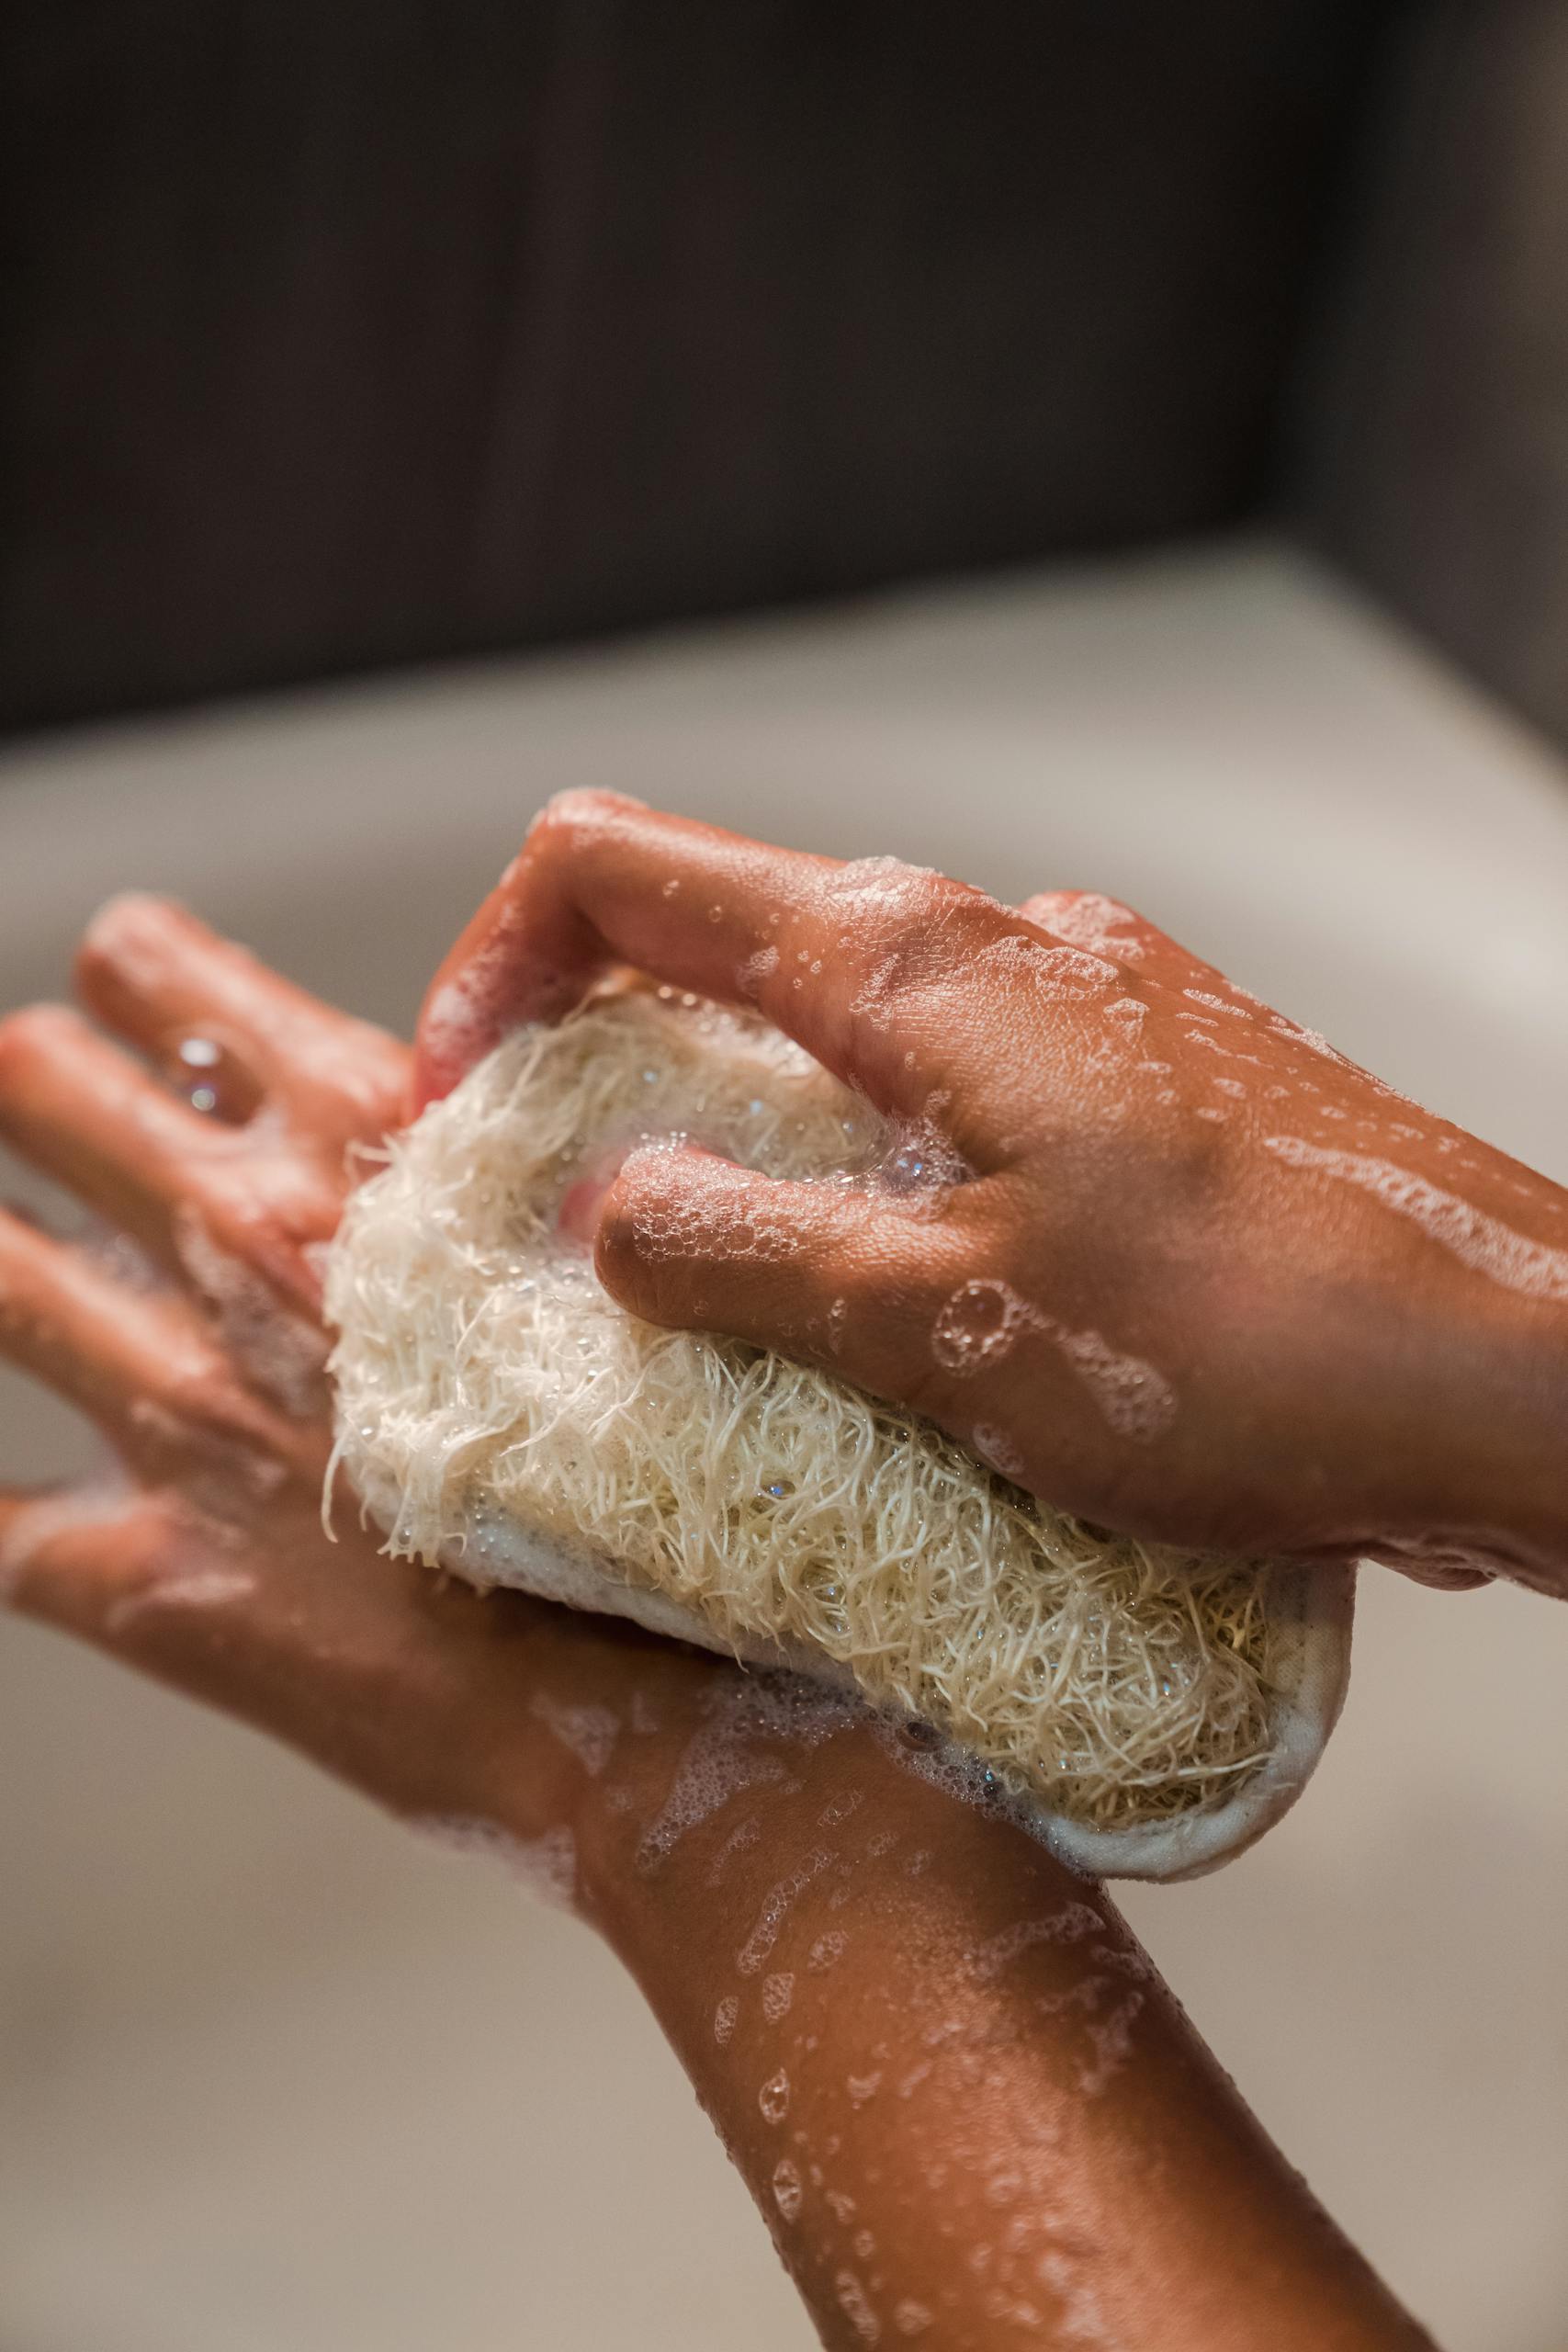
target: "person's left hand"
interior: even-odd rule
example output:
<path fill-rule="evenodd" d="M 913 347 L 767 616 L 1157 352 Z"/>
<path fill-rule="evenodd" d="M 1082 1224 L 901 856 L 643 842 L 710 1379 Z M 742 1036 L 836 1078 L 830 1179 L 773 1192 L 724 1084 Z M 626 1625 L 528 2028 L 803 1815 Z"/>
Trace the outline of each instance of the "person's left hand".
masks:
<path fill-rule="evenodd" d="M 321 1527 L 321 1490 L 332 1442 L 316 1265 L 353 1178 L 352 1157 L 397 1124 L 407 1084 L 407 1052 L 397 1041 L 306 996 L 175 908 L 141 899 L 118 900 L 93 924 L 77 965 L 85 1004 L 149 1057 L 151 1070 L 64 1007 L 36 1006 L 0 1023 L 0 1136 L 139 1246 L 66 1243 L 0 1211 L 0 1353 L 59 1391 L 96 1422 L 113 1453 L 106 1476 L 70 1492 L 0 1487 L 0 1585 L 15 1607 L 72 1632 L 297 1746 L 401 1814 L 485 1818 L 524 1839 L 566 1824 L 581 1775 L 545 1725 L 550 1704 L 616 1703 L 652 1683 L 700 1687 L 728 1669 L 620 1627 L 502 1593 L 489 1600 L 381 1556 L 344 1498 L 333 1544 Z"/>

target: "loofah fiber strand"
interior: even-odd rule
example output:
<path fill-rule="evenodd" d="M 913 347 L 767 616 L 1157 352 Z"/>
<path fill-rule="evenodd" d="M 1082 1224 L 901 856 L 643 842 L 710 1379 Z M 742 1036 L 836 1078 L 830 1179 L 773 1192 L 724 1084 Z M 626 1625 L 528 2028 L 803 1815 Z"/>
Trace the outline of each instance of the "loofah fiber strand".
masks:
<path fill-rule="evenodd" d="M 1257 1564 L 1190 1556 L 1102 1533 L 1024 1495 L 938 1430 L 821 1374 L 742 1344 L 651 1328 L 616 1308 L 556 1220 L 568 1189 L 640 1140 L 676 1134 L 773 1176 L 897 1193 L 909 1213 L 940 1213 L 940 1198 L 907 1197 L 922 1156 L 799 1051 L 749 1018 L 668 1000 L 667 992 L 601 998 L 558 1027 L 519 1032 L 389 1148 L 389 1164 L 351 1200 L 328 1270 L 341 1457 L 397 1555 L 444 1565 L 479 1583 L 530 1582 L 517 1537 L 546 1538 L 591 1561 L 606 1577 L 671 1602 L 713 1645 L 810 1654 L 842 1668 L 872 1702 L 926 1719 L 979 1760 L 1001 1788 L 1070 1821 L 1109 1830 L 1187 1815 L 1227 1803 L 1272 1753 L 1276 1651 Z M 787 1247 L 787 1238 L 742 1221 L 721 1240 L 735 1260 Z"/>

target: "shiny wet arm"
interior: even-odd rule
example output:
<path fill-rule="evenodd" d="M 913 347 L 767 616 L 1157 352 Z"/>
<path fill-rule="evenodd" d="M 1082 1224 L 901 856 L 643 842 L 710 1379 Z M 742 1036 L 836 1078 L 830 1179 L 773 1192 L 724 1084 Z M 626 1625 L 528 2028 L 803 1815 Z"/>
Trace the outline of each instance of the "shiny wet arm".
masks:
<path fill-rule="evenodd" d="M 692 1659 L 692 1680 L 643 1684 L 604 1769 L 578 1787 L 579 1902 L 643 1985 L 830 2347 L 925 2342 L 948 2351 L 1054 2343 L 1192 2352 L 1268 2344 L 1273 2352 L 1428 2346 L 1261 2132 L 1099 1886 L 1074 1877 L 1018 1832 L 932 1781 L 926 1754 L 898 1735 L 796 1685 L 747 1684 Z"/>

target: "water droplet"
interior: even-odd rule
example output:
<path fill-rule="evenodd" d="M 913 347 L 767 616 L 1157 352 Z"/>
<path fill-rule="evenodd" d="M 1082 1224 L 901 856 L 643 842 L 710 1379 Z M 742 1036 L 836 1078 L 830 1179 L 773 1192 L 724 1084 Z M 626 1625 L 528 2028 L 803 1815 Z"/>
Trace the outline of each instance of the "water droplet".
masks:
<path fill-rule="evenodd" d="M 792 2160 L 786 2157 L 781 2159 L 774 2169 L 772 2185 L 775 2201 L 784 2219 L 792 2222 L 797 2218 L 802 2209 L 804 2191 L 798 2169 Z"/>
<path fill-rule="evenodd" d="M 790 2100 L 790 2086 L 786 2071 L 780 2067 L 761 2086 L 758 2095 L 759 2107 L 765 2121 L 772 2125 L 780 2124 L 787 2113 Z"/>

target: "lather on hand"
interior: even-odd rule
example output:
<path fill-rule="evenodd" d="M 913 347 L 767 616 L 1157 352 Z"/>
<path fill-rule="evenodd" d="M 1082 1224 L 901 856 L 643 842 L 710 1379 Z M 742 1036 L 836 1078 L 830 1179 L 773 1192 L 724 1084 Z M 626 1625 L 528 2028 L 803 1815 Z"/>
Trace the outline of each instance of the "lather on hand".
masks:
<path fill-rule="evenodd" d="M 649 1320 L 728 1334 L 803 1358 L 931 1417 L 1054 1503 L 1126 1532 L 1198 1548 L 1325 1559 L 1373 1555 L 1436 1583 L 1505 1574 L 1561 1595 L 1568 1581 L 1568 1193 L 1402 1097 L 1120 905 L 1088 893 L 1050 891 L 1012 909 L 965 885 L 884 859 L 848 864 L 766 846 L 599 792 L 553 801 L 435 978 L 418 1026 L 415 1100 L 440 1095 L 513 1023 L 559 1016 L 607 966 L 624 962 L 679 989 L 755 1006 L 915 1138 L 960 1164 L 939 1218 L 897 1200 L 779 1184 L 696 1149 L 634 1153 L 595 1206 L 597 1268 L 615 1297 Z M 726 1233 L 761 1213 L 797 1243 L 762 1261 L 727 1254 Z"/>

